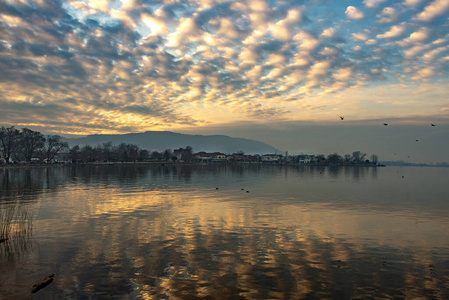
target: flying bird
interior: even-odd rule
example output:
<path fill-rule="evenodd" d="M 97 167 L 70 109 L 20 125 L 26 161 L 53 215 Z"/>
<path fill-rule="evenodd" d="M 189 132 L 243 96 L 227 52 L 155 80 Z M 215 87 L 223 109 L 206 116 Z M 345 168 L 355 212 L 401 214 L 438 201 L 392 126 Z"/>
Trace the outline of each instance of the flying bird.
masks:
<path fill-rule="evenodd" d="M 435 124 L 432 123 L 430 124 L 432 127 L 437 126 Z"/>
<path fill-rule="evenodd" d="M 384 126 L 387 126 L 389 124 L 387 123 L 383 123 Z"/>
<path fill-rule="evenodd" d="M 341 118 L 339 119 L 344 120 L 344 117 L 342 116 L 339 117 Z"/>

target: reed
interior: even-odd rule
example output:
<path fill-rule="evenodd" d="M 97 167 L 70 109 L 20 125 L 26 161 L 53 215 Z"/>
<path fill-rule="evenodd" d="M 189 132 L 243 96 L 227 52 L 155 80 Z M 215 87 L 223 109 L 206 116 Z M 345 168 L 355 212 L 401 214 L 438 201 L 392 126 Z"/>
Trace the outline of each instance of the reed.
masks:
<path fill-rule="evenodd" d="M 13 201 L 15 202 L 3 203 L 0 206 L 0 241 L 4 241 L 8 240 L 13 237 L 29 236 L 32 234 L 33 226 L 33 217 L 31 213 L 29 213 L 27 206 L 22 203 L 24 202 L 17 201 Z"/>

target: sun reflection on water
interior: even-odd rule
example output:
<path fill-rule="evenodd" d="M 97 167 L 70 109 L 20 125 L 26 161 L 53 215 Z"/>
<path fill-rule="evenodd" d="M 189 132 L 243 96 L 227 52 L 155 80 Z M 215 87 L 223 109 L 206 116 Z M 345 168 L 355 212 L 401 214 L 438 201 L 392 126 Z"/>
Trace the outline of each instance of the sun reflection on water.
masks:
<path fill-rule="evenodd" d="M 0 285 L 0 295 L 7 291 L 16 296 L 25 295 L 37 275 L 53 272 L 57 275 L 54 283 L 40 292 L 44 299 L 82 298 L 191 299 L 295 299 L 318 298 L 448 298 L 449 243 L 441 234 L 449 229 L 448 218 L 429 207 L 426 213 L 434 218 L 419 217 L 418 211 L 397 202 L 390 205 L 365 202 L 366 194 L 354 192 L 384 185 L 380 179 L 352 180 L 348 171 L 328 174 L 290 170 L 289 177 L 283 169 L 239 170 L 239 181 L 226 170 L 220 172 L 200 170 L 128 169 L 110 171 L 64 170 L 58 177 L 58 185 L 46 180 L 47 191 L 33 194 L 35 203 L 41 203 L 39 218 L 35 222 L 33 241 L 39 247 L 29 247 L 20 261 L 12 261 L 2 255 L 0 263 L 16 276 L 10 286 Z M 335 190 L 352 189 L 353 200 L 342 191 L 336 198 Z M 381 194 L 385 197 L 399 192 L 386 189 Z M 372 195 L 371 201 L 377 199 L 379 193 Z M 0 279 L 9 276 L 3 272 Z M 333 201 L 326 201 L 324 194 Z"/>

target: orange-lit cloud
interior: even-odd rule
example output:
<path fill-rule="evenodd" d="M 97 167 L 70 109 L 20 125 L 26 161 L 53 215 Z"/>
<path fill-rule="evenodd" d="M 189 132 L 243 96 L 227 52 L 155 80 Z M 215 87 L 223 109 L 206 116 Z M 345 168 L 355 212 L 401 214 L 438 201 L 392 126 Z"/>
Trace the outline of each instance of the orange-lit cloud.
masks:
<path fill-rule="evenodd" d="M 162 1 L 156 6 L 138 0 L 108 1 L 66 1 L 58 2 L 3 1 L 0 6 L 0 116 L 4 125 L 31 125 L 38 129 L 45 128 L 53 132 L 79 134 L 110 132 L 120 133 L 149 130 L 174 130 L 207 126 L 225 121 L 234 122 L 245 120 L 256 122 L 320 120 L 332 117 L 336 110 L 344 110 L 360 119 L 370 119 L 381 113 L 372 108 L 373 92 L 369 87 L 398 89 L 394 92 L 405 99 L 409 92 L 430 83 L 446 87 L 449 67 L 449 37 L 446 32 L 449 6 L 446 1 L 435 0 L 425 4 L 421 1 L 411 0 L 395 3 L 377 0 L 366 0 L 357 6 L 346 6 L 341 3 L 323 4 L 319 0 L 297 5 L 281 1 L 251 0 L 233 3 L 218 1 Z M 421 113 L 449 118 L 441 106 L 424 106 L 430 101 L 442 101 L 446 95 L 435 96 L 430 89 L 422 96 L 420 110 L 382 111 L 386 116 L 405 117 Z M 340 99 L 350 99 L 355 88 L 364 100 L 359 106 Z M 398 88 L 397 82 L 408 87 L 408 91 Z"/>

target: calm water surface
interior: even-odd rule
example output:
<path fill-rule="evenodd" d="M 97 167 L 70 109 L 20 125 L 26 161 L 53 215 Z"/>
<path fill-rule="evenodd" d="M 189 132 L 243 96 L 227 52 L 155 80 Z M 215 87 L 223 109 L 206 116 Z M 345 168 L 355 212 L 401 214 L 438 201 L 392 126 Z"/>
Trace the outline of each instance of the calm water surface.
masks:
<path fill-rule="evenodd" d="M 8 230 L 8 240 L 0 243 L 0 299 L 131 299 L 417 299 L 449 299 L 449 168 L 386 167 L 382 168 L 334 168 L 270 166 L 87 166 L 49 168 L 0 170 L 0 226 Z M 31 287 L 49 274 L 55 274 L 55 279 L 50 285 L 31 295 Z M 22 219 L 21 225 L 13 220 Z"/>

